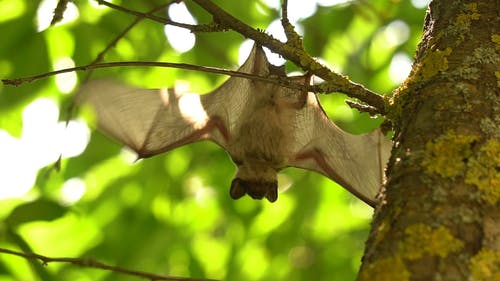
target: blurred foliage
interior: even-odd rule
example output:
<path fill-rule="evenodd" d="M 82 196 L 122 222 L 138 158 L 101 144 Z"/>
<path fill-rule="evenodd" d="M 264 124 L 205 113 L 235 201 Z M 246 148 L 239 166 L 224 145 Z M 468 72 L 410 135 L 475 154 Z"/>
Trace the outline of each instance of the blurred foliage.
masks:
<path fill-rule="evenodd" d="M 212 143 L 198 143 L 155 157 L 134 163 L 125 151 L 95 131 L 84 152 L 77 157 L 63 158 L 59 173 L 50 165 L 40 170 L 33 187 L 24 195 L 0 200 L 0 246 L 52 256 L 89 257 L 126 268 L 162 274 L 232 280 L 354 280 L 369 228 L 371 209 L 331 181 L 319 175 L 296 169 L 286 169 L 279 178 L 281 192 L 275 204 L 243 198 L 234 202 L 228 195 L 229 185 L 235 170 L 225 152 Z M 303 32 L 306 49 L 329 65 L 374 90 L 387 94 L 398 85 L 389 78 L 390 63 L 396 53 L 406 53 L 411 59 L 421 34 L 424 10 L 415 8 L 410 1 L 366 1 L 358 0 L 339 5 L 317 6 L 315 14 L 297 21 Z M 24 77 L 53 70 L 58 59 L 69 57 L 78 65 L 89 64 L 117 34 L 133 21 L 135 17 L 79 0 L 74 1 L 79 13 L 77 19 L 37 32 L 37 10 L 42 1 L 0 0 L 0 77 L 5 78 Z M 197 34 L 195 48 L 181 54 L 171 48 L 160 24 L 145 20 L 131 30 L 106 56 L 107 61 L 141 60 L 182 62 L 236 69 L 238 49 L 244 38 L 233 32 Z M 0 132 L 18 138 L 23 134 L 23 110 L 34 100 L 45 97 L 59 105 L 61 120 L 65 120 L 72 95 L 63 95 L 52 77 L 16 87 L 0 85 Z M 43 265 L 0 254 L 0 280 L 131 280 L 131 278 L 104 271 L 59 264 Z M 116 68 L 95 71 L 94 76 L 115 76 L 129 83 L 149 87 L 172 86 L 176 80 L 189 81 L 193 91 L 208 92 L 228 77 L 173 69 L 147 68 Z M 369 130 L 381 122 L 349 109 L 343 102 L 345 95 L 331 94 L 320 97 L 330 117 L 347 130 L 358 133 Z M 216 1 L 229 12 L 254 27 L 264 29 L 279 16 L 279 10 L 266 5 L 268 1 Z M 65 185 L 76 178 L 84 183 L 84 195 L 72 201 L 64 200 Z M 138 10 L 146 11 L 164 1 L 123 1 L 113 2 Z M 389 38 L 400 34 L 387 34 L 387 28 L 397 20 L 407 28 L 404 38 L 395 44 Z M 212 17 L 188 0 L 187 7 L 199 23 L 208 23 Z M 30 161 L 44 151 L 42 147 L 35 151 L 19 151 L 18 161 Z M 27 164 L 23 162 L 18 165 L 6 165 L 0 172 L 0 177 L 6 177 L 10 168 Z M 54 8 L 58 1 L 43 1 Z M 77 73 L 81 82 L 87 73 Z M 298 5 L 301 1 L 291 1 L 290 5 Z M 0 185 L 0 190 L 13 187 Z M 58 141 L 44 145 L 60 145 Z M 11 148 L 0 142 L 4 150 Z M 297 69 L 287 64 L 289 71 Z"/>

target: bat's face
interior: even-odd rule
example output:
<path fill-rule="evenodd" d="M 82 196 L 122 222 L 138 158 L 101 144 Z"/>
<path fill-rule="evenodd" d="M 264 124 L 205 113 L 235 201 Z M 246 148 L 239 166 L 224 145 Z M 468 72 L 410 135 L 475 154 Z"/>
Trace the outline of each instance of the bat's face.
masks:
<path fill-rule="evenodd" d="M 277 185 L 277 171 L 272 167 L 260 164 L 261 165 L 243 164 L 238 166 L 238 171 L 231 184 L 230 193 L 231 198 L 238 199 L 247 194 L 254 199 L 262 199 L 265 197 L 268 201 L 272 202 L 276 201 L 278 196 Z"/>

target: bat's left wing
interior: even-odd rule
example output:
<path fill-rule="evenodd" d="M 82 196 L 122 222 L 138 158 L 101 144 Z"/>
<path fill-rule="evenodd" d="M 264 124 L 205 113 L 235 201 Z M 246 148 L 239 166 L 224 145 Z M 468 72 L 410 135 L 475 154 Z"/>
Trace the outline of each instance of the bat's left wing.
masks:
<path fill-rule="evenodd" d="M 292 149 L 293 153 L 288 166 L 292 166 L 312 170 L 320 173 L 332 179 L 371 206 L 375 205 L 375 198 L 383 184 L 385 166 L 390 154 L 391 143 L 378 129 L 369 134 L 361 135 L 352 135 L 338 128 L 326 115 L 320 105 L 315 93 L 308 93 L 307 100 L 305 106 L 297 112 L 295 121 L 294 140 Z"/>
<path fill-rule="evenodd" d="M 223 124 L 209 118 L 208 114 L 202 103 L 201 96 L 196 94 L 179 94 L 173 89 L 143 89 L 130 86 L 109 80 L 93 80 L 83 85 L 76 97 L 77 104 L 90 104 L 97 116 L 97 126 L 107 136 L 131 148 L 142 158 L 152 156 L 191 142 L 210 138 L 213 131 L 221 131 L 217 136 L 224 138 L 227 134 Z"/>

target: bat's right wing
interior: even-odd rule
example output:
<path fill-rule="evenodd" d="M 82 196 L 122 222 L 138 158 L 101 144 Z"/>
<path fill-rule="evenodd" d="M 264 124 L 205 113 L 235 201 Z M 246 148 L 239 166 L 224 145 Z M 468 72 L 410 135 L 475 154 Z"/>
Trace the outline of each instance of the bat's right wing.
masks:
<path fill-rule="evenodd" d="M 359 135 L 352 135 L 338 128 L 326 115 L 320 105 L 314 93 L 308 93 L 307 104 L 297 113 L 293 152 L 293 157 L 288 165 L 292 166 L 312 170 L 320 173 L 330 178 L 370 205 L 374 207 L 375 198 L 383 184 L 384 174 L 384 169 L 390 155 L 391 143 L 378 129 L 369 134 Z"/>

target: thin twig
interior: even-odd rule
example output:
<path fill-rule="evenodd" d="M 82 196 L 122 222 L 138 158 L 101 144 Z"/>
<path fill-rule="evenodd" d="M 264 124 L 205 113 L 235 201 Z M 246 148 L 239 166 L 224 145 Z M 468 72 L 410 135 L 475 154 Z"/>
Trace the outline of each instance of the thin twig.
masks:
<path fill-rule="evenodd" d="M 322 93 L 343 92 L 344 88 L 333 83 L 325 82 L 315 85 L 307 85 L 291 83 L 287 77 L 265 77 L 242 72 L 223 69 L 214 67 L 210 67 L 181 63 L 157 62 L 131 61 L 125 61 L 123 62 L 116 62 L 98 63 L 62 69 L 28 77 L 24 77 L 11 79 L 3 79 L 1 80 L 4 85 L 18 86 L 25 83 L 30 83 L 34 81 L 42 79 L 59 74 L 77 71 L 86 71 L 101 68 L 126 67 L 157 67 L 176 68 L 203 72 L 221 74 L 236 77 L 261 81 L 275 84 L 292 89 L 296 89 L 304 91 L 308 91 L 318 93 Z M 372 115 L 379 113 L 378 109 L 370 106 L 365 106 L 348 102 L 349 105 L 362 111 L 368 112 Z"/>
<path fill-rule="evenodd" d="M 41 255 L 33 253 L 25 253 L 3 248 L 0 248 L 0 253 L 2 253 L 22 257 L 28 259 L 41 261 L 45 265 L 51 262 L 55 262 L 68 263 L 75 265 L 86 267 L 97 268 L 127 275 L 139 277 L 151 280 L 180 281 L 178 280 L 187 281 L 217 281 L 213 279 L 205 279 L 185 277 L 167 276 L 154 274 L 135 270 L 131 270 L 123 268 L 116 266 L 108 265 L 98 261 L 90 259 L 74 258 L 70 258 L 62 257 L 58 258 L 48 257 Z"/>
<path fill-rule="evenodd" d="M 194 33 L 199 32 L 208 32 L 223 31 L 227 30 L 226 28 L 217 24 L 213 24 L 197 25 L 181 23 L 173 21 L 167 18 L 160 17 L 153 15 L 150 13 L 145 13 L 128 9 L 124 7 L 117 5 L 111 3 L 103 0 L 97 0 L 98 4 L 100 4 L 119 11 L 133 15 L 137 17 L 145 18 L 167 25 L 177 26 L 178 27 L 187 29 Z"/>
<path fill-rule="evenodd" d="M 296 48 L 301 49 L 305 51 L 303 45 L 301 36 L 295 31 L 294 27 L 290 22 L 288 18 L 288 0 L 283 0 L 282 5 L 282 17 L 281 21 L 285 34 L 287 38 L 287 44 L 289 44 L 295 47 Z"/>
<path fill-rule="evenodd" d="M 94 65 L 102 61 L 103 61 L 105 54 L 119 42 L 128 32 L 145 18 L 144 16 L 140 16 L 138 15 L 132 23 L 128 26 L 109 43 L 104 50 L 103 49 L 89 65 Z M 159 11 L 169 6 L 174 3 L 177 3 L 182 0 L 173 0 L 169 2 L 156 7 L 147 12 L 148 15 Z M 67 109 L 67 114 L 66 125 L 67 127 L 73 115 L 73 111 L 75 104 L 72 102 Z M 93 69 L 90 69 L 83 81 L 87 81 L 91 77 Z M 61 155 L 54 165 L 56 167 L 60 166 L 60 163 L 62 158 Z"/>
<path fill-rule="evenodd" d="M 136 11 L 128 9 L 124 7 L 105 1 L 101 0 L 97 0 L 98 4 L 106 6 L 115 10 L 121 11 L 141 18 L 147 18 L 168 25 L 172 25 L 177 26 L 182 28 L 191 29 L 193 25 L 179 23 L 172 21 L 166 18 L 160 17 L 146 13 Z"/>
<path fill-rule="evenodd" d="M 378 114 L 377 109 L 371 106 L 362 104 L 349 100 L 345 100 L 345 103 L 350 107 L 358 110 L 361 112 L 366 112 L 372 116 Z"/>
<path fill-rule="evenodd" d="M 325 83 L 313 87 L 315 92 L 331 93 L 332 92 L 340 92 L 344 93 L 350 97 L 355 98 L 365 103 L 374 108 L 375 112 L 385 114 L 385 103 L 383 97 L 367 89 L 362 85 L 353 82 L 343 75 L 334 72 L 314 59 L 303 49 L 302 44 L 297 44 L 297 40 L 287 40 L 290 42 L 284 43 L 265 33 L 259 31 L 251 27 L 237 19 L 219 7 L 209 0 L 192 0 L 213 16 L 215 23 L 211 26 L 225 28 L 230 28 L 246 37 L 253 40 L 288 59 L 303 69 L 324 79 Z M 262 77 L 215 68 L 197 66 L 186 64 L 151 62 L 116 62 L 114 63 L 106 63 L 94 64 L 50 72 L 30 77 L 2 80 L 5 85 L 17 85 L 58 74 L 78 70 L 89 70 L 97 68 L 124 66 L 148 66 L 171 67 L 223 74 L 268 82 L 278 84 L 286 87 L 305 90 L 304 86 L 299 86 L 288 83 L 285 78 L 276 80 L 269 78 Z M 102 0 L 97 0 L 99 3 L 115 9 L 130 13 L 137 17 L 153 19 L 166 24 L 170 24 L 194 30 L 202 28 L 202 26 L 180 24 L 164 18 L 157 17 L 148 13 L 136 12 L 110 3 Z M 292 25 L 285 22 L 284 27 L 291 27 L 290 38 L 297 36 L 301 40 L 299 35 L 295 33 Z M 286 21 L 286 8 L 284 14 Z M 285 0 L 284 5 L 288 3 Z"/>
<path fill-rule="evenodd" d="M 30 83 L 34 81 L 59 74 L 77 71 L 85 71 L 100 68 L 125 67 L 160 67 L 184 69 L 203 72 L 214 73 L 255 80 L 276 84 L 292 89 L 309 90 L 309 87 L 305 85 L 290 83 L 289 79 L 277 77 L 266 77 L 235 71 L 213 67 L 209 67 L 182 63 L 158 62 L 130 61 L 126 61 L 122 62 L 111 62 L 92 64 L 57 70 L 33 76 L 11 79 L 2 79 L 3 84 L 17 86 L 24 83 Z"/>
<path fill-rule="evenodd" d="M 104 57 L 104 56 L 112 47 L 116 46 L 117 42 L 121 39 L 136 25 L 146 17 L 141 15 L 136 15 L 136 19 L 126 28 L 110 42 L 104 50 L 100 52 L 96 58 L 91 64 L 94 64 L 102 61 Z M 180 0 L 174 0 L 170 2 L 159 6 L 152 9 L 145 14 L 151 14 L 161 10 L 169 6 L 174 3 L 178 2 Z"/>
<path fill-rule="evenodd" d="M 69 0 L 59 0 L 55 9 L 54 8 L 54 13 L 50 24 L 51 26 L 54 25 L 59 22 L 63 19 L 63 15 L 66 10 Z"/>

